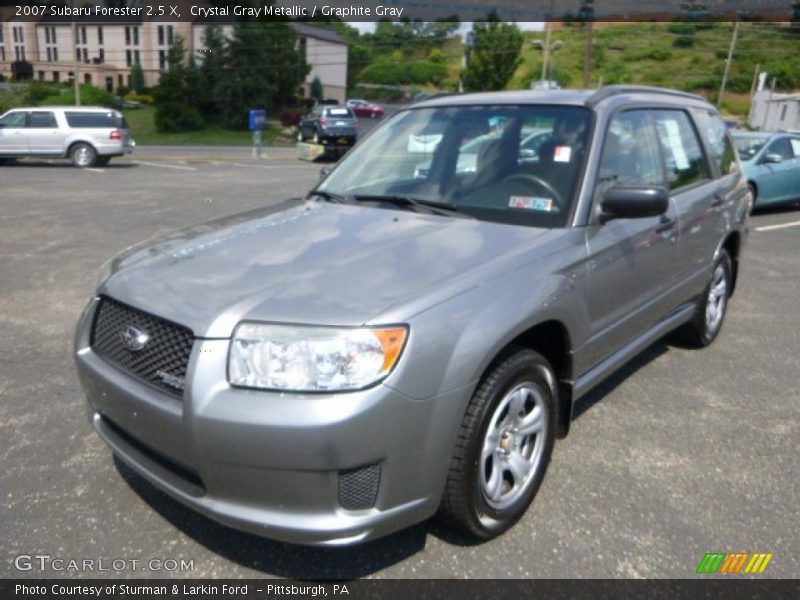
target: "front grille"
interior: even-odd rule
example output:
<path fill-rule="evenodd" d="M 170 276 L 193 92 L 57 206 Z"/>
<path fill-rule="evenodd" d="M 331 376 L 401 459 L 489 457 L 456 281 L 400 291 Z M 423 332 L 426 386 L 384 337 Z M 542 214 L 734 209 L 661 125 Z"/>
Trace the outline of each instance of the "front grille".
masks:
<path fill-rule="evenodd" d="M 194 337 L 189 329 L 130 307 L 109 298 L 103 297 L 97 310 L 92 330 L 91 347 L 96 353 L 115 365 L 174 396 L 181 398 Z M 137 351 L 129 349 L 123 342 L 123 337 L 130 326 L 138 328 L 149 336 L 143 348 Z"/>
<path fill-rule="evenodd" d="M 381 467 L 379 463 L 363 467 L 339 472 L 339 502 L 342 507 L 349 510 L 362 510 L 374 507 L 376 503 L 381 475 Z"/>

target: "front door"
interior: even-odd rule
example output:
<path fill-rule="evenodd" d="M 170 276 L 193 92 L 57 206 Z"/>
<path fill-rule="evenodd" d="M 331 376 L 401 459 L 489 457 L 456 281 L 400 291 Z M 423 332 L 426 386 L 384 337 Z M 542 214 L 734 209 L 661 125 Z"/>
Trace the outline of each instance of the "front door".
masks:
<path fill-rule="evenodd" d="M 664 315 L 670 301 L 668 293 L 674 280 L 677 251 L 677 214 L 672 200 L 665 215 L 633 219 L 618 218 L 606 221 L 598 218 L 599 206 L 606 191 L 618 185 L 666 186 L 666 179 L 654 126 L 648 110 L 628 110 L 613 118 L 606 132 L 595 192 L 595 215 L 586 228 L 586 243 L 588 252 L 587 305 L 591 327 L 590 336 L 582 352 L 582 367 L 589 369 L 648 329 Z"/>
<path fill-rule="evenodd" d="M 0 154 L 13 155 L 24 155 L 28 153 L 28 149 L 25 125 L 27 112 L 25 111 L 14 111 L 4 116 L 0 121 Z"/>

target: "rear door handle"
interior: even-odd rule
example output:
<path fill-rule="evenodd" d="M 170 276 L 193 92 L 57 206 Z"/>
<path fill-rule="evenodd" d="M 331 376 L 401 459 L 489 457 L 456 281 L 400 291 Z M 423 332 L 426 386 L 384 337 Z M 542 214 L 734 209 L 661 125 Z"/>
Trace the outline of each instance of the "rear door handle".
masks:
<path fill-rule="evenodd" d="M 659 224 L 656 226 L 655 231 L 659 233 L 672 229 L 676 224 L 676 219 L 669 217 L 663 214 L 659 220 Z"/>

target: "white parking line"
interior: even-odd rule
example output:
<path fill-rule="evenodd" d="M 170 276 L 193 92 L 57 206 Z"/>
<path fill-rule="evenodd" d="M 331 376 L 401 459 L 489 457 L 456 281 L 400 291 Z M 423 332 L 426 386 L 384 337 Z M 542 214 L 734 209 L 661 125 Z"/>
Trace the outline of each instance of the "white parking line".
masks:
<path fill-rule="evenodd" d="M 154 163 L 142 161 L 131 161 L 135 164 L 172 169 L 192 171 L 197 171 L 197 169 L 193 167 L 174 165 L 159 163 Z"/>
<path fill-rule="evenodd" d="M 227 163 L 233 166 L 249 168 L 266 169 L 271 170 L 278 169 L 282 170 L 289 169 L 298 169 L 307 168 L 307 165 L 275 165 L 277 164 L 268 165 L 244 164 L 240 163 Z M 225 164 L 224 162 L 219 164 Z"/>
<path fill-rule="evenodd" d="M 800 221 L 794 221 L 794 222 L 760 227 L 755 228 L 755 231 L 758 232 L 768 231 L 786 228 L 800 226 Z"/>
<path fill-rule="evenodd" d="M 84 170 L 87 171 L 102 173 L 106 172 L 105 171 L 104 169 L 97 168 L 85 167 Z"/>

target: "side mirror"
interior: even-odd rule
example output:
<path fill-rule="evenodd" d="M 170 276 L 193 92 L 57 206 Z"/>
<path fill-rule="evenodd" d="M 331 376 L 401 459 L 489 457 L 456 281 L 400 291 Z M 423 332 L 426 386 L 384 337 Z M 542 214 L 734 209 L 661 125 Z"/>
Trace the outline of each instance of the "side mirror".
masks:
<path fill-rule="evenodd" d="M 669 194 L 666 188 L 658 186 L 617 186 L 610 189 L 604 194 L 601 206 L 603 214 L 611 218 L 644 218 L 663 214 L 667 211 L 669 202 Z"/>
<path fill-rule="evenodd" d="M 332 166 L 328 166 L 321 168 L 319 175 L 319 180 L 321 181 L 327 178 L 331 172 L 332 172 L 333 168 Z"/>
<path fill-rule="evenodd" d="M 775 153 L 769 153 L 764 156 L 762 163 L 774 164 L 781 163 L 783 159 L 782 155 Z"/>

